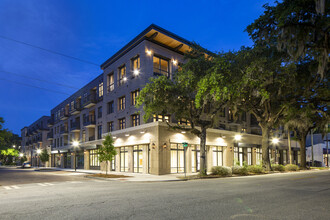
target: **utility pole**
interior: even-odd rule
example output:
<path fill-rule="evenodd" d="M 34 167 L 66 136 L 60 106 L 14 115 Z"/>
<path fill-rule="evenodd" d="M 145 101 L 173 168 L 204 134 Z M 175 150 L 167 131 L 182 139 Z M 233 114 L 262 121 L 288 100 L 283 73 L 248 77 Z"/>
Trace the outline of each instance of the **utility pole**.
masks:
<path fill-rule="evenodd" d="M 288 144 L 289 158 L 289 164 L 292 164 L 292 160 L 291 149 L 291 139 L 290 132 L 288 129 Z"/>

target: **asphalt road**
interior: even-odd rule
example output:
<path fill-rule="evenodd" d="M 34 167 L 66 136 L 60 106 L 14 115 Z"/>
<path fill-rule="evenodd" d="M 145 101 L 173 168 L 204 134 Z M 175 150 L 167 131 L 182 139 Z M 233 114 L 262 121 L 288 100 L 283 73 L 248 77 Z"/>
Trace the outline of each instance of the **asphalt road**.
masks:
<path fill-rule="evenodd" d="M 233 178 L 198 180 L 183 182 L 154 182 L 150 183 L 113 181 L 87 180 L 73 181 L 69 180 L 53 182 L 49 184 L 40 185 L 35 183 L 16 185 L 16 187 L 8 186 L 0 186 L 0 219 L 330 219 L 330 171 L 318 171 L 307 173 L 307 172 Z"/>

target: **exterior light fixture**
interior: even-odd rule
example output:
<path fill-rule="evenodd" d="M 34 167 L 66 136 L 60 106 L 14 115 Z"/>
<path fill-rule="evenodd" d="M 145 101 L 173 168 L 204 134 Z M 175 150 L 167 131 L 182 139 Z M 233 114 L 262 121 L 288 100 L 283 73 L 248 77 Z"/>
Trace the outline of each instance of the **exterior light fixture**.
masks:
<path fill-rule="evenodd" d="M 187 132 L 185 131 L 181 131 L 182 134 L 183 132 L 183 134 Z"/>
<path fill-rule="evenodd" d="M 125 134 L 126 137 L 130 136 L 128 135 L 130 134 Z"/>
<path fill-rule="evenodd" d="M 272 141 L 273 144 L 278 144 L 279 143 L 279 139 L 277 138 L 273 138 Z"/>
<path fill-rule="evenodd" d="M 127 77 L 125 77 L 124 76 L 123 81 L 127 81 Z"/>
<path fill-rule="evenodd" d="M 41 152 L 41 150 L 39 148 L 37 151 L 37 154 L 40 154 Z"/>
<path fill-rule="evenodd" d="M 140 71 L 137 69 L 136 68 L 133 72 L 133 73 L 135 76 L 139 75 Z"/>
<path fill-rule="evenodd" d="M 176 60 L 174 60 L 172 61 L 174 65 L 177 65 L 178 61 Z"/>
<path fill-rule="evenodd" d="M 241 140 L 242 136 L 240 134 L 236 134 L 238 135 L 235 135 L 234 139 L 237 141 Z"/>
<path fill-rule="evenodd" d="M 151 50 L 146 50 L 146 52 L 148 55 L 152 55 L 152 54 Z"/>
<path fill-rule="evenodd" d="M 79 142 L 77 141 L 73 141 L 72 145 L 75 147 L 78 147 L 79 146 Z"/>
<path fill-rule="evenodd" d="M 143 134 L 146 132 L 144 131 L 139 132 L 142 134 Z"/>
<path fill-rule="evenodd" d="M 15 144 L 14 146 L 13 144 L 13 148 L 16 148 Z"/>
<path fill-rule="evenodd" d="M 115 139 L 118 137 L 114 136 L 111 138 Z"/>
<path fill-rule="evenodd" d="M 22 157 L 25 155 L 22 153 L 20 153 L 19 156 Z"/>

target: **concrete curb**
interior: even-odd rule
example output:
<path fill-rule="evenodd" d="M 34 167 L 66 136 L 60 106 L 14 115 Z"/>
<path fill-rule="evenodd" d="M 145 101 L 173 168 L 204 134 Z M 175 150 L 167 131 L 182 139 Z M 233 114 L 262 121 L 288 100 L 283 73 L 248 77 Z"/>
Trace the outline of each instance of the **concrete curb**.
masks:
<path fill-rule="evenodd" d="M 187 179 L 181 179 L 165 180 L 138 180 L 134 179 L 133 181 L 134 177 L 128 177 L 126 180 L 123 176 L 123 178 L 108 178 L 96 177 L 88 176 L 84 176 L 85 178 L 94 179 L 109 181 L 118 181 L 133 182 L 137 182 L 141 183 L 146 182 L 172 182 L 183 181 L 187 181 Z"/>

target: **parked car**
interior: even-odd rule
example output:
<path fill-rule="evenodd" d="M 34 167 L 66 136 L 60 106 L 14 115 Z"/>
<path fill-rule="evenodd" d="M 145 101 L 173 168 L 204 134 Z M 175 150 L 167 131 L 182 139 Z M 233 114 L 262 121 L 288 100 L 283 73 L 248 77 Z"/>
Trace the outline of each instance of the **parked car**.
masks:
<path fill-rule="evenodd" d="M 31 163 L 29 162 L 24 162 L 22 166 L 22 168 L 31 168 Z"/>

